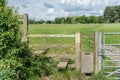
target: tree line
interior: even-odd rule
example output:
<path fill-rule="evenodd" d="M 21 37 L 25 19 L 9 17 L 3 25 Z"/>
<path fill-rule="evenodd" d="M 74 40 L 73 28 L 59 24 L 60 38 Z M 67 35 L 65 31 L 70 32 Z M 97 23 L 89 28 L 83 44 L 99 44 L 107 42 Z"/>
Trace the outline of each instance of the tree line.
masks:
<path fill-rule="evenodd" d="M 59 18 L 55 18 L 54 23 L 57 24 L 65 24 L 63 23 L 67 24 L 71 24 L 69 23 L 73 24 L 86 23 L 103 23 L 104 21 L 104 17 L 102 16 L 88 16 L 82 15 L 84 16 L 73 17 Z"/>
<path fill-rule="evenodd" d="M 94 15 L 90 16 L 84 16 L 86 15 L 80 16 L 67 17 L 55 18 L 53 21 L 49 20 L 45 21 L 45 20 L 36 21 L 35 19 L 29 19 L 28 23 L 29 22 L 31 24 L 44 24 L 42 23 L 51 24 L 72 24 L 87 23 L 120 23 L 120 6 L 107 6 L 104 11 L 103 15 L 101 16 L 92 16 Z"/>
<path fill-rule="evenodd" d="M 56 18 L 55 17 L 54 21 L 49 20 L 45 21 L 43 20 L 37 21 L 34 19 L 29 19 L 28 22 L 30 24 L 73 24 L 86 23 L 104 23 L 104 17 L 102 16 L 86 16 L 84 15 L 82 16 L 68 17 L 64 18 L 66 17 Z"/>

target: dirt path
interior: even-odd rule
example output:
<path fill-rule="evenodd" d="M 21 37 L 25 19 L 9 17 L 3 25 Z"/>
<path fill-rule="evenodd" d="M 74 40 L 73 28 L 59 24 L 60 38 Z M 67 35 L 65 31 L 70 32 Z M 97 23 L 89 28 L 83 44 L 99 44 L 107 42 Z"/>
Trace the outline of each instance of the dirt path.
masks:
<path fill-rule="evenodd" d="M 120 48 L 113 46 L 106 46 L 104 47 L 105 53 L 106 54 L 111 54 L 109 55 L 116 54 L 120 54 Z M 108 56 L 113 60 L 120 60 L 120 56 Z M 120 62 L 116 62 L 116 65 L 119 66 L 120 66 Z"/>

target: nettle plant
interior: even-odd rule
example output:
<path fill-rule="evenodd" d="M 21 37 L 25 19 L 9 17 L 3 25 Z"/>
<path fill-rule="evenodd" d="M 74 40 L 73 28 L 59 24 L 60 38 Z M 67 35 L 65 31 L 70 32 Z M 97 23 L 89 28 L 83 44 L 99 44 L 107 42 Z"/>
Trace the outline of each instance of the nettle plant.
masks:
<path fill-rule="evenodd" d="M 31 56 L 30 50 L 29 49 L 27 45 L 25 44 L 27 43 L 22 43 L 21 40 L 20 30 L 18 22 L 19 22 L 18 19 L 19 21 L 18 17 L 13 15 L 13 9 L 11 7 L 7 7 L 6 5 L 6 1 L 5 0 L 1 0 L 0 3 L 0 80 L 24 80 L 29 79 L 30 75 L 31 77 L 30 73 L 29 68 L 31 64 L 30 60 Z"/>

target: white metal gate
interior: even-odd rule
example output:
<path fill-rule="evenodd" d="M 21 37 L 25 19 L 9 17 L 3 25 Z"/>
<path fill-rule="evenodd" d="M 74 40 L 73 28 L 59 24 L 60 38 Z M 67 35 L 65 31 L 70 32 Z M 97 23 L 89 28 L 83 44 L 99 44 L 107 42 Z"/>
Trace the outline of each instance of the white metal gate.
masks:
<path fill-rule="evenodd" d="M 110 54 L 115 52 L 113 51 L 115 50 L 111 49 L 106 50 L 106 45 L 107 47 L 112 46 L 120 46 L 120 36 L 120 32 L 114 32 L 116 33 L 110 32 L 108 33 L 99 33 L 99 42 L 98 40 L 99 44 L 99 47 L 98 45 L 99 50 L 98 54 L 99 58 L 98 56 L 99 61 L 98 59 L 99 63 L 98 61 L 99 65 L 99 71 L 102 70 L 106 73 L 106 77 L 108 78 L 112 78 L 111 77 L 115 79 L 113 80 L 120 80 L 120 56 L 120 52 L 114 54 Z M 106 41 L 107 37 L 105 36 L 112 36 L 115 35 L 119 36 L 119 41 L 118 39 L 119 43 L 119 45 L 117 42 L 116 44 L 114 43 L 115 44 L 111 43 L 106 43 Z M 116 58 L 114 59 L 110 59 L 112 58 L 114 57 Z M 118 59 L 115 57 L 119 57 Z M 117 64 L 115 63 L 119 63 L 119 65 Z M 119 47 L 118 49 L 120 49 Z"/>

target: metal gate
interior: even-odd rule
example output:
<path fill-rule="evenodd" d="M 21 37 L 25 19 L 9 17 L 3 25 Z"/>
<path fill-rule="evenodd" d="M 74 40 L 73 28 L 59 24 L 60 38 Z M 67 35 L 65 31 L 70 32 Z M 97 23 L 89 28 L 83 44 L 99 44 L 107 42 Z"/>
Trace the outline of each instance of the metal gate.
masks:
<path fill-rule="evenodd" d="M 99 60 L 98 61 L 99 64 L 98 65 L 99 65 L 99 72 L 100 70 L 103 70 L 106 75 L 107 78 L 112 78 L 112 80 L 120 80 L 120 32 L 115 32 L 114 34 L 113 32 L 109 32 L 109 33 L 99 33 L 99 41 L 98 42 L 99 42 L 98 49 L 99 49 L 99 52 L 98 52 L 99 54 L 98 55 L 99 57 L 98 57 Z M 112 43 L 113 41 L 111 42 L 111 39 L 113 40 L 113 38 L 115 39 L 114 41 L 114 43 Z M 117 43 L 115 43 L 116 41 L 115 40 L 119 41 L 117 42 Z M 115 36 L 116 38 L 114 38 Z M 116 39 L 117 37 L 118 39 Z M 117 48 L 118 50 L 116 50 Z M 111 39 L 108 38 L 111 38 Z M 115 49 L 112 49 L 115 48 Z M 106 40 L 107 40 L 107 41 Z M 119 43 L 118 42 L 119 42 Z M 118 46 L 119 46 L 119 47 Z M 117 52 L 116 52 L 117 51 Z"/>

